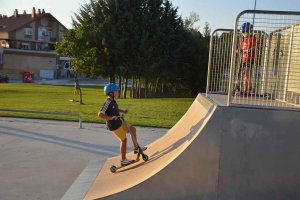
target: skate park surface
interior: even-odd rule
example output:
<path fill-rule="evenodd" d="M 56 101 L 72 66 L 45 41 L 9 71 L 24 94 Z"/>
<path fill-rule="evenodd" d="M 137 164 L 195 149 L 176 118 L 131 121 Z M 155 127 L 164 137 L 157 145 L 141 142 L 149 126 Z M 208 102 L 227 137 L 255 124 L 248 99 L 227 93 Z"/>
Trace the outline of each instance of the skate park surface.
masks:
<path fill-rule="evenodd" d="M 100 168 L 98 173 L 83 197 L 77 195 L 78 199 L 90 200 L 95 199 L 195 199 L 218 200 L 247 200 L 300 199 L 300 163 L 299 126 L 300 112 L 287 110 L 237 107 L 231 107 L 221 106 L 218 102 L 199 94 L 187 112 L 175 126 L 159 139 L 148 145 L 149 149 L 145 152 L 149 157 L 149 161 L 145 162 L 143 160 L 123 168 L 115 173 L 110 173 L 110 166 L 119 163 L 119 157 L 113 157 L 106 160 Z M 76 199 L 72 190 L 64 199 Z M 129 158 L 135 159 L 134 154 L 129 154 Z"/>
<path fill-rule="evenodd" d="M 78 122 L 71 122 L 48 120 L 44 120 L 0 117 L 0 200 L 15 200 L 19 199 L 26 200 L 57 200 L 61 199 L 72 184 L 87 166 L 95 165 L 98 171 L 100 163 L 107 158 L 119 155 L 119 143 L 103 124 L 82 123 L 83 129 L 78 129 Z M 163 129 L 146 127 L 137 127 L 137 132 L 141 145 L 145 145 L 159 138 L 166 133 L 167 129 Z M 128 145 L 128 151 L 132 150 L 130 142 Z M 95 178 L 90 175 L 90 179 Z"/>

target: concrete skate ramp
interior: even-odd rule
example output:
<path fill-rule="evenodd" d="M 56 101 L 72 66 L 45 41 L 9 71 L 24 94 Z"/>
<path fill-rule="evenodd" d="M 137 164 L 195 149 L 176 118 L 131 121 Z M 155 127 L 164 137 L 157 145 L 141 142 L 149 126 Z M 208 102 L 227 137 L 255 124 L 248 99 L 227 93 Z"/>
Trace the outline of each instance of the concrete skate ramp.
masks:
<path fill-rule="evenodd" d="M 199 95 L 186 113 L 182 118 L 165 136 L 151 144 L 146 152 L 150 158 L 148 162 L 141 161 L 125 168 L 114 174 L 109 171 L 111 164 L 119 164 L 119 157 L 111 158 L 106 161 L 96 179 L 85 196 L 86 200 L 97 199 L 181 199 L 231 200 L 240 199 L 247 200 L 300 199 L 300 154 L 299 135 L 300 112 L 254 109 L 231 107 L 222 107 L 201 95 Z M 129 154 L 129 158 L 134 158 L 134 154 Z"/>

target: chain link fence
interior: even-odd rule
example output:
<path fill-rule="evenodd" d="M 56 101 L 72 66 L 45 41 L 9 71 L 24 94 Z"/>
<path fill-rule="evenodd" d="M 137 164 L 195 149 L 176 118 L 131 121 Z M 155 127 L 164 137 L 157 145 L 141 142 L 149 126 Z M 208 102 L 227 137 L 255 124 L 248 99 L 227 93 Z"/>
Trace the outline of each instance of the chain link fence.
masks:
<path fill-rule="evenodd" d="M 257 11 L 247 10 L 242 12 L 237 16 L 234 30 L 226 29 L 218 29 L 214 31 L 211 37 L 207 90 L 207 95 L 217 94 L 222 95 L 227 95 L 226 105 L 277 107 L 300 110 L 300 12 L 270 11 Z"/>

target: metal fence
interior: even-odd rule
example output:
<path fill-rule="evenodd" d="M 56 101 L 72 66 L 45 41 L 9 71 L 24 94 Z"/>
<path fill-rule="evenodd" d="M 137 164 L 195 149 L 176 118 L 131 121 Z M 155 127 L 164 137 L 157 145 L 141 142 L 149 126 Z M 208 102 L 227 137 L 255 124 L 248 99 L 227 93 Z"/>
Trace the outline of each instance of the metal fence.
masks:
<path fill-rule="evenodd" d="M 280 107 L 300 110 L 300 12 L 270 11 L 257 11 L 247 10 L 242 12 L 237 16 L 233 33 L 229 30 L 219 29 L 213 32 L 211 39 L 210 57 L 209 64 L 207 88 L 207 95 L 214 94 L 227 94 L 227 105 L 275 107 Z M 228 68 L 228 62 L 230 62 L 230 71 Z"/>
<path fill-rule="evenodd" d="M 67 116 L 76 117 L 79 119 L 79 128 L 82 129 L 82 119 L 81 115 L 77 114 L 66 113 L 56 112 L 48 112 L 38 111 L 26 110 L 22 110 L 6 109 L 0 109 L 0 111 L 5 112 L 10 112 L 23 113 L 38 114 L 55 115 Z"/>
<path fill-rule="evenodd" d="M 233 39 L 233 29 L 216 29 L 211 36 L 210 44 L 209 61 L 208 68 L 207 85 L 206 92 L 213 94 L 228 94 L 229 81 L 230 69 L 231 59 L 231 55 Z"/>

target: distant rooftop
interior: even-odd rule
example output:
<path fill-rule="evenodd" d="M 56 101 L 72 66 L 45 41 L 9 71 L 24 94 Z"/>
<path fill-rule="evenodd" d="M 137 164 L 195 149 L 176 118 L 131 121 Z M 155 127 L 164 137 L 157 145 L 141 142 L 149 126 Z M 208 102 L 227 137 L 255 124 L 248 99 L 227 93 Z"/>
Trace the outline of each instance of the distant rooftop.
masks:
<path fill-rule="evenodd" d="M 54 19 L 54 20 L 59 22 L 65 29 L 66 27 L 62 24 L 53 16 L 49 13 L 46 13 L 44 9 L 38 9 L 37 13 L 35 7 L 33 7 L 32 10 L 31 14 L 27 14 L 25 10 L 24 9 L 23 14 L 19 14 L 18 10 L 16 8 L 12 16 L 8 17 L 9 16 L 0 14 L 0 32 L 8 32 L 13 31 L 17 29 L 21 28 L 25 26 L 33 21 L 37 20 L 44 16 L 47 16 Z"/>

